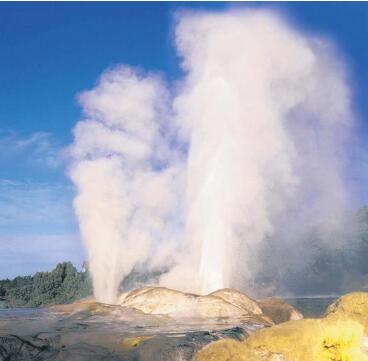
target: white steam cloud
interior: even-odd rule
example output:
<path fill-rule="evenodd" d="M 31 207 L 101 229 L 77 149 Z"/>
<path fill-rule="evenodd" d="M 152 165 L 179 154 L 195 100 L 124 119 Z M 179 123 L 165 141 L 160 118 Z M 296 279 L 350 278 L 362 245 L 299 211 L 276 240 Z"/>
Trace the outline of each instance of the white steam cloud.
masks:
<path fill-rule="evenodd" d="M 78 193 L 74 203 L 80 226 L 81 234 L 86 246 L 93 281 L 95 296 L 100 301 L 113 303 L 122 278 L 130 272 L 136 264 L 147 261 L 157 240 L 164 240 L 170 229 L 167 220 L 176 206 L 172 188 L 175 183 L 177 172 L 175 167 L 169 167 L 165 155 L 168 151 L 165 137 L 166 121 L 166 103 L 169 98 L 164 86 L 157 76 L 145 76 L 136 71 L 126 67 L 120 67 L 103 74 L 98 84 L 93 90 L 83 93 L 80 98 L 86 118 L 78 123 L 74 130 L 75 143 L 70 150 L 73 162 L 70 172 L 71 178 L 77 187 Z"/>
<path fill-rule="evenodd" d="M 80 224 L 81 233 L 87 249 L 96 297 L 103 302 L 113 302 L 122 279 L 138 264 L 168 266 L 171 270 L 160 278 L 161 284 L 179 289 L 205 293 L 224 287 L 243 287 L 259 270 L 258 254 L 265 239 L 276 234 L 282 236 L 283 242 L 295 242 L 297 229 L 329 214 L 343 212 L 348 201 L 343 179 L 344 160 L 353 119 L 345 70 L 330 43 L 299 33 L 277 14 L 265 11 L 246 10 L 220 13 L 190 13 L 179 17 L 176 29 L 176 46 L 181 57 L 185 77 L 172 96 L 159 76 L 141 73 L 125 66 L 104 73 L 96 87 L 79 97 L 86 119 L 79 122 L 74 129 L 75 142 L 70 150 L 72 161 L 70 175 L 77 188 L 75 207 Z"/>

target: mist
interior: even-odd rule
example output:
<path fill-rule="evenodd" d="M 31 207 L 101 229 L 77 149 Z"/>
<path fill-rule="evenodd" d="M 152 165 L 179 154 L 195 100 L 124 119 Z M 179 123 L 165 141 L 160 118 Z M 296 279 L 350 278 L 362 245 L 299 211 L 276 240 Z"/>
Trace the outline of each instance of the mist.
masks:
<path fill-rule="evenodd" d="M 137 69 L 121 66 L 104 73 L 94 89 L 83 93 L 79 96 L 85 118 L 79 122 L 73 130 L 75 141 L 69 151 L 72 158 L 70 176 L 77 189 L 77 195 L 74 201 L 75 211 L 79 221 L 81 235 L 86 248 L 96 299 L 109 303 L 113 303 L 122 280 L 137 264 L 144 263 L 155 254 L 152 249 L 155 241 L 164 241 L 171 231 L 167 221 L 177 204 L 171 189 L 175 186 L 178 166 L 168 164 L 168 149 L 165 137 L 166 105 L 168 94 L 161 80 L 153 75 L 147 76 Z"/>
<path fill-rule="evenodd" d="M 70 147 L 70 177 L 76 187 L 74 205 L 91 270 L 96 298 L 101 302 L 114 303 L 121 281 L 137 266 L 147 271 L 158 268 L 169 269 L 158 281 L 161 285 L 187 291 L 205 294 L 224 287 L 232 287 L 247 291 L 264 270 L 266 261 L 281 273 L 285 266 L 303 269 L 313 255 L 302 254 L 304 234 L 315 226 L 326 243 L 335 242 L 328 236 L 340 228 L 339 220 L 349 207 L 351 196 L 345 183 L 346 162 L 354 121 L 347 71 L 341 57 L 331 42 L 297 30 L 285 17 L 273 11 L 248 9 L 213 13 L 202 12 L 177 14 L 175 26 L 175 43 L 184 75 L 174 84 L 166 84 L 162 75 L 122 65 L 104 72 L 94 88 L 78 95 L 84 116 L 73 129 L 74 142 Z M 285 261 L 290 249 L 293 257 Z"/>

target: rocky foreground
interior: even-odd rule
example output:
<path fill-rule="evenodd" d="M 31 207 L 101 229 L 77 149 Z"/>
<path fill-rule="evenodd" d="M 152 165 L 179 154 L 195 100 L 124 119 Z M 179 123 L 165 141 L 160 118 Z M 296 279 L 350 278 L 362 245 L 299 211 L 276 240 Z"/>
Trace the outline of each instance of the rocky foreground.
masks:
<path fill-rule="evenodd" d="M 344 296 L 328 308 L 324 317 L 317 319 L 304 319 L 299 311 L 279 299 L 269 299 L 256 301 L 237 291 L 228 289 L 220 290 L 205 296 L 194 295 L 159 287 L 145 287 L 120 295 L 116 306 L 98 303 L 91 299 L 79 301 L 73 304 L 53 306 L 41 318 L 30 320 L 23 319 L 0 321 L 0 360 L 74 360 L 175 361 L 195 360 L 240 361 L 367 361 L 365 336 L 368 330 L 368 293 L 355 293 Z"/>
<path fill-rule="evenodd" d="M 317 319 L 307 319 L 285 322 L 256 332 L 243 341 L 223 340 L 210 344 L 199 351 L 194 357 L 194 361 L 226 361 L 230 360 L 237 361 L 357 361 L 368 361 L 368 293 L 359 292 L 346 295 L 339 299 L 328 308 L 323 318 Z"/>

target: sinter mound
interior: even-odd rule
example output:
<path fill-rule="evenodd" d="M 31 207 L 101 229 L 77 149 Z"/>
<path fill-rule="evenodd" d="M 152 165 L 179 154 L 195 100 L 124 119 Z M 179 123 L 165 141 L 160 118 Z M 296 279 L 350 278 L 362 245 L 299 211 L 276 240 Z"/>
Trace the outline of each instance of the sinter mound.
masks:
<path fill-rule="evenodd" d="M 124 293 L 119 296 L 115 305 L 107 305 L 99 303 L 92 299 L 87 299 L 79 301 L 69 305 L 54 306 L 53 310 L 70 314 L 82 312 L 105 315 L 111 312 L 115 312 L 121 308 L 133 310 L 142 314 L 157 315 L 163 315 L 175 318 L 218 319 L 219 318 L 251 318 L 257 324 L 268 326 L 275 324 L 273 318 L 279 323 L 281 318 L 286 321 L 294 318 L 295 313 L 301 316 L 298 312 L 288 305 L 276 303 L 272 313 L 264 312 L 258 303 L 244 294 L 234 289 L 224 289 L 213 292 L 207 295 L 198 295 L 161 287 L 147 286 Z M 285 307 L 292 312 L 285 314 Z"/>

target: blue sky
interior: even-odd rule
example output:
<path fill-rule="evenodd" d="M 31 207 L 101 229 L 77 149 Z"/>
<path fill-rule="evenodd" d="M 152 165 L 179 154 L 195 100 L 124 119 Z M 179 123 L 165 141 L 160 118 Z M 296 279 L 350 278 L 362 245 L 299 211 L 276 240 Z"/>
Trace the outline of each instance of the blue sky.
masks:
<path fill-rule="evenodd" d="M 80 110 L 76 101 L 76 93 L 91 87 L 103 70 L 120 62 L 162 72 L 170 84 L 181 75 L 173 43 L 173 17 L 176 11 L 183 9 L 210 9 L 215 11 L 230 7 L 244 6 L 230 3 L 51 3 L 18 3 L 0 3 L 0 279 L 52 268 L 60 260 L 70 260 L 80 265 L 84 257 L 71 204 L 73 189 L 65 174 L 65 162 L 62 156 L 62 150 L 71 140 L 71 129 L 78 119 Z M 246 6 L 273 7 L 285 12 L 294 23 L 305 31 L 321 35 L 333 41 L 350 69 L 354 99 L 354 106 L 360 119 L 358 127 L 361 138 L 354 149 L 349 182 L 355 194 L 357 206 L 368 203 L 368 192 L 365 188 L 368 180 L 364 175 L 368 160 L 363 158 L 360 151 L 368 137 L 368 4 L 362 3 L 270 3 L 244 4 Z"/>

